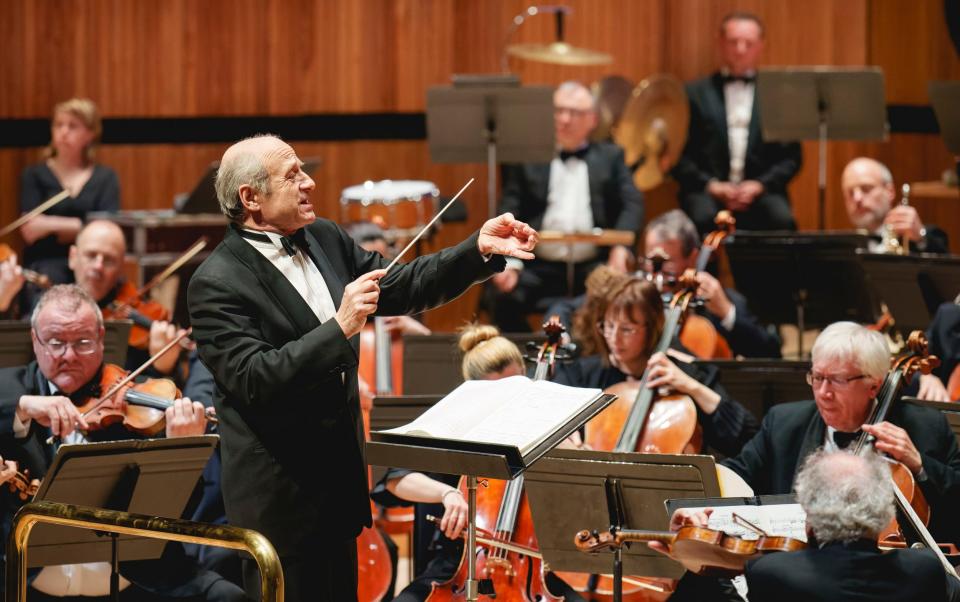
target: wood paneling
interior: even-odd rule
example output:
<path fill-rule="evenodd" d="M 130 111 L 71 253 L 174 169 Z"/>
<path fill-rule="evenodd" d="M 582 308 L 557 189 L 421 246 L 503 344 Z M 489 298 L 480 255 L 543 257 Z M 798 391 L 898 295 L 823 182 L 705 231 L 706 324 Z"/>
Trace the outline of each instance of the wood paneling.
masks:
<path fill-rule="evenodd" d="M 500 72 L 500 57 L 511 19 L 528 5 L 530 0 L 206 0 L 14 0 L 0 3 L 0 118 L 46 118 L 53 103 L 76 94 L 95 98 L 106 116 L 288 115 L 301 113 L 423 111 L 427 86 L 447 83 L 453 73 Z M 563 0 L 574 11 L 566 21 L 566 39 L 573 44 L 608 52 L 616 58 L 611 66 L 583 68 L 552 66 L 509 59 L 509 66 L 528 84 L 555 84 L 568 78 L 588 82 L 613 73 L 637 80 L 662 71 L 688 80 L 715 69 L 715 39 L 720 17 L 734 9 L 755 11 L 767 23 L 765 65 L 831 64 L 844 65 L 880 64 L 886 72 L 888 102 L 926 104 L 926 80 L 960 77 L 960 66 L 944 27 L 940 0 Z M 336 217 L 340 189 L 367 179 L 425 178 L 435 181 L 449 195 L 471 175 L 479 180 L 467 196 L 470 223 L 443 231 L 436 244 L 450 244 L 481 223 L 485 210 L 485 172 L 482 165 L 432 165 L 425 142 L 352 142 L 322 143 L 293 141 L 301 156 L 323 156 L 315 200 L 320 214 Z M 100 159 L 120 172 L 124 208 L 167 208 L 174 193 L 190 189 L 206 164 L 220 155 L 226 144 L 191 145 L 113 145 L 102 148 Z M 830 143 L 828 154 L 827 227 L 847 226 L 839 189 L 839 175 L 847 160 L 864 153 L 888 162 L 897 180 L 936 180 L 952 163 L 937 136 L 895 135 L 887 142 L 871 144 Z M 19 170 L 39 158 L 39 149 L 4 149 L 0 151 L 0 218 L 5 222 L 15 217 Z M 800 228 L 816 228 L 816 144 L 804 143 L 804 166 L 790 188 Z M 554 20 L 550 15 L 531 18 L 510 40 L 516 42 L 547 42 L 554 37 Z M 670 183 L 648 195 L 648 217 L 675 206 L 675 188 Z M 435 314 L 445 327 L 469 316 L 472 299 Z M 960 244 L 960 232 L 949 232 L 953 241 Z"/>

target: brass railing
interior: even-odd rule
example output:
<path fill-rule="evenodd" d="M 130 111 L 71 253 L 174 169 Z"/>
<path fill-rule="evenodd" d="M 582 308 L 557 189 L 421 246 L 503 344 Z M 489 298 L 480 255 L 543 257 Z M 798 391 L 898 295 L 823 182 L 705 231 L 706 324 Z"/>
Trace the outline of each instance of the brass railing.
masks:
<path fill-rule="evenodd" d="M 258 562 L 261 580 L 261 601 L 266 602 L 284 602 L 284 583 L 281 565 L 273 545 L 259 532 L 243 528 L 156 517 L 45 501 L 25 504 L 15 515 L 6 548 L 6 601 L 11 602 L 25 602 L 27 585 L 27 544 L 30 533 L 35 524 L 43 523 L 172 541 L 222 547 L 246 551 Z"/>

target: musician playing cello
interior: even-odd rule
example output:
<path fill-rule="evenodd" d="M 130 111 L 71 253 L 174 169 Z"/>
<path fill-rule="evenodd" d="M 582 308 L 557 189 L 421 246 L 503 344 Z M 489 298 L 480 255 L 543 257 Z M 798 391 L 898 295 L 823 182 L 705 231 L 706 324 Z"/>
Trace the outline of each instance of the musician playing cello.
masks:
<path fill-rule="evenodd" d="M 0 453 L 6 459 L 18 461 L 21 469 L 29 469 L 31 477 L 43 477 L 53 454 L 52 445 L 46 443 L 51 434 L 68 443 L 84 443 L 88 439 L 81 430 L 89 426 L 75 405 L 100 396 L 103 362 L 103 322 L 99 308 L 90 296 L 77 285 L 59 285 L 49 289 L 40 299 L 31 318 L 33 348 L 36 360 L 28 365 L 0 370 Z M 167 598 L 200 597 L 209 600 L 245 600 L 242 590 L 215 573 L 198 569 L 193 562 L 184 556 L 180 544 L 170 544 L 159 562 L 120 563 L 125 599 L 144 599 L 147 591 Z M 32 580 L 30 599 L 46 600 L 68 595 L 105 596 L 108 590 L 109 566 L 94 565 L 45 567 Z M 165 413 L 167 438 L 204 434 L 207 421 L 202 404 L 183 398 L 175 400 Z M 129 439 L 137 437 L 117 425 L 96 432 L 97 440 Z M 124 402 L 115 397 L 107 405 L 118 406 Z"/>

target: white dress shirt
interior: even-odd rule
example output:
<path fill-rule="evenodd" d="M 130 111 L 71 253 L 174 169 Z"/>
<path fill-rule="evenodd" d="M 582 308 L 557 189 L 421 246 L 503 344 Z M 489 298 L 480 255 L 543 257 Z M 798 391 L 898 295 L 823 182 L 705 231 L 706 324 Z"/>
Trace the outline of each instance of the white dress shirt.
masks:
<path fill-rule="evenodd" d="M 733 81 L 724 84 L 724 93 L 727 122 L 728 142 L 730 158 L 730 171 L 729 182 L 738 183 L 744 179 L 744 170 L 755 89 L 755 84 L 738 81 Z"/>
<path fill-rule="evenodd" d="M 551 161 L 547 205 L 542 224 L 542 229 L 573 233 L 590 232 L 594 226 L 592 212 L 587 164 L 581 158 L 571 157 L 564 161 L 557 157 Z M 592 259 L 598 254 L 595 245 L 584 243 L 571 245 L 543 243 L 537 246 L 537 257 L 551 261 L 571 261 L 578 263 Z"/>

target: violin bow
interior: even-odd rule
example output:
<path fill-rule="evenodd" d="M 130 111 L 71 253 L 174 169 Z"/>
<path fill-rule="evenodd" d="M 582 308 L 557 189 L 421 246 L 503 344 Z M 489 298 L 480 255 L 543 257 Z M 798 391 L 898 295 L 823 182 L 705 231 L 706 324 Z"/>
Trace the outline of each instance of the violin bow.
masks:
<path fill-rule="evenodd" d="M 202 236 L 178 258 L 141 288 L 137 292 L 137 297 L 142 297 L 150 290 L 165 280 L 193 258 L 197 254 L 206 247 L 208 241 L 206 236 Z"/>
<path fill-rule="evenodd" d="M 65 190 L 63 190 L 42 203 L 30 211 L 24 214 L 0 230 L 0 237 L 4 236 L 9 233 L 15 230 L 34 217 L 42 213 L 51 207 L 57 204 L 71 195 Z"/>

